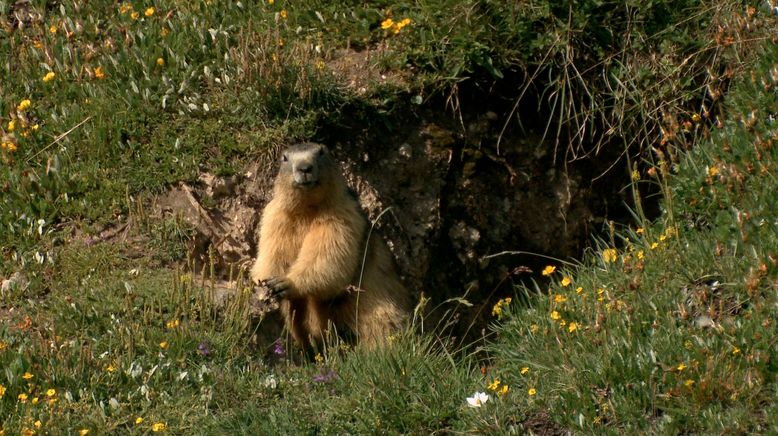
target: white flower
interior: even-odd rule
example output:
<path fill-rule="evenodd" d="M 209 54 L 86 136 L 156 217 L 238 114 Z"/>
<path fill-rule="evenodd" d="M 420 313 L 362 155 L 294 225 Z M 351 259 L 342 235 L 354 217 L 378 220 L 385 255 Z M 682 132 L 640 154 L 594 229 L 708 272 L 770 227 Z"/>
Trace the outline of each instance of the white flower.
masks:
<path fill-rule="evenodd" d="M 471 397 L 467 397 L 467 401 L 470 407 L 478 408 L 479 407 L 490 399 L 489 395 L 483 392 L 477 392 Z"/>

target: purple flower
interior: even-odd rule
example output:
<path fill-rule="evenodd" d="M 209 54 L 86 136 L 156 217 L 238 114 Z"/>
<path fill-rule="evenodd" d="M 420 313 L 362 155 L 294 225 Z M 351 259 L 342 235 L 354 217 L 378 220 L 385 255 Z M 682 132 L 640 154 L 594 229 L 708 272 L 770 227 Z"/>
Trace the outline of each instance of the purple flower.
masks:
<path fill-rule="evenodd" d="M 285 351 L 281 342 L 277 340 L 274 344 L 273 352 L 276 356 L 280 357 L 284 357 Z"/>
<path fill-rule="evenodd" d="M 208 356 L 210 354 L 210 350 L 207 342 L 203 341 L 197 346 L 197 350 L 200 355 L 204 357 Z"/>
<path fill-rule="evenodd" d="M 328 382 L 337 377 L 337 374 L 331 369 L 329 369 L 327 373 L 324 373 L 324 372 L 323 368 L 320 374 L 314 376 L 312 380 L 315 382 L 320 383 L 324 383 Z"/>

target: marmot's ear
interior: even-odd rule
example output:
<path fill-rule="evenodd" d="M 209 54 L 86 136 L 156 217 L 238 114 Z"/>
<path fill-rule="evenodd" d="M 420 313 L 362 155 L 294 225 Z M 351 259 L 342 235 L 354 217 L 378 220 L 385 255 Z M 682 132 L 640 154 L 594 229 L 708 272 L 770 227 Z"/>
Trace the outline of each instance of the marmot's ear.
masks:
<path fill-rule="evenodd" d="M 322 145 L 319 145 L 319 156 L 323 156 L 326 152 L 326 147 Z"/>

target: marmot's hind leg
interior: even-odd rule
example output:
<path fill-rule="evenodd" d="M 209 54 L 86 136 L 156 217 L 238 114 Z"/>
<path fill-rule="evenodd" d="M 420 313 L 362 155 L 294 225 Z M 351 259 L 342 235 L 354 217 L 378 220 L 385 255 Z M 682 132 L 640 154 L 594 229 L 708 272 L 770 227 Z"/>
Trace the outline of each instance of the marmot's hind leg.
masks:
<path fill-rule="evenodd" d="M 308 333 L 306 326 L 307 322 L 307 318 L 306 301 L 302 299 L 289 299 L 281 301 L 281 310 L 285 319 L 285 323 L 294 340 L 305 349 L 309 348 Z"/>

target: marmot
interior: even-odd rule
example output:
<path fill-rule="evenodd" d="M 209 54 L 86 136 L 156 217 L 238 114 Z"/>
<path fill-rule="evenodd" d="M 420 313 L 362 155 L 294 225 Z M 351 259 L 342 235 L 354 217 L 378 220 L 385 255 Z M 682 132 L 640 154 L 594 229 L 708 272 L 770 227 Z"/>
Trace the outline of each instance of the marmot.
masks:
<path fill-rule="evenodd" d="M 271 294 L 281 299 L 281 308 L 287 326 L 296 342 L 306 349 L 313 343 L 320 345 L 329 326 L 334 326 L 338 332 L 355 335 L 358 342 L 372 346 L 382 342 L 396 328 L 400 326 L 410 310 L 409 295 L 396 273 L 393 257 L 382 238 L 369 230 L 368 222 L 336 163 L 325 146 L 313 143 L 293 145 L 282 153 L 279 172 L 275 180 L 273 198 L 266 206 L 262 215 L 257 259 L 250 272 L 253 282 L 267 286 Z"/>

